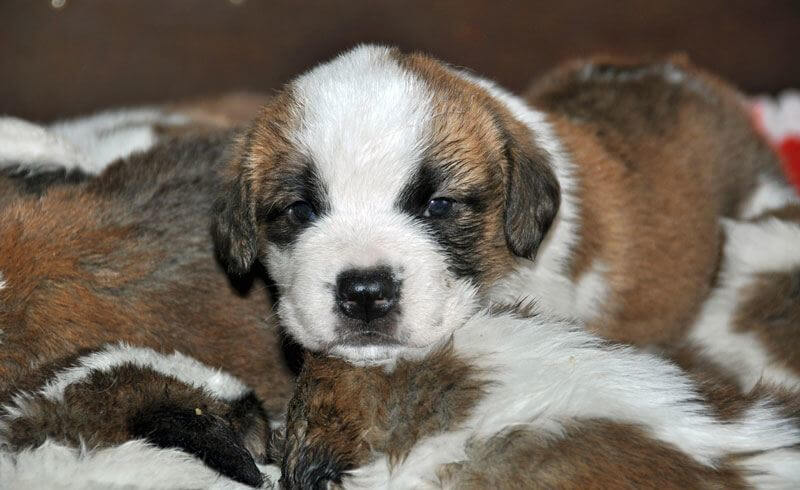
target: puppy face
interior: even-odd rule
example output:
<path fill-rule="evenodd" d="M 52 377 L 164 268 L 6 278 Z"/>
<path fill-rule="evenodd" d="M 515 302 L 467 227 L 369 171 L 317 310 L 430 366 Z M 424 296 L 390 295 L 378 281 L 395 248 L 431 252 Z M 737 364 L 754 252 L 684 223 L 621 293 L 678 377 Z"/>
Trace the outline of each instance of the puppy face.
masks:
<path fill-rule="evenodd" d="M 515 255 L 532 258 L 558 207 L 559 189 L 544 152 L 535 145 L 531 132 L 485 89 L 442 64 L 420 55 L 405 56 L 386 48 L 360 47 L 297 78 L 265 108 L 263 114 L 241 139 L 225 191 L 219 202 L 214 230 L 220 252 L 233 272 L 244 272 L 257 257 L 266 265 L 280 292 L 279 314 L 286 329 L 304 346 L 358 361 L 374 362 L 417 351 L 423 352 L 446 336 L 472 311 L 473 295 L 510 270 Z"/>

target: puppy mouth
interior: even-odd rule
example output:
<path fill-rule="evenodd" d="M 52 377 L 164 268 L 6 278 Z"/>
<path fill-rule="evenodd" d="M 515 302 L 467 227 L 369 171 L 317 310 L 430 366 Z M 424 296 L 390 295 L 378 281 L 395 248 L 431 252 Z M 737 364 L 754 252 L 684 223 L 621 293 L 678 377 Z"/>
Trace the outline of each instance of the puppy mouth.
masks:
<path fill-rule="evenodd" d="M 352 332 L 342 335 L 334 344 L 346 347 L 364 347 L 368 346 L 397 347 L 404 345 L 391 335 L 382 332 L 370 330 L 359 332 Z"/>

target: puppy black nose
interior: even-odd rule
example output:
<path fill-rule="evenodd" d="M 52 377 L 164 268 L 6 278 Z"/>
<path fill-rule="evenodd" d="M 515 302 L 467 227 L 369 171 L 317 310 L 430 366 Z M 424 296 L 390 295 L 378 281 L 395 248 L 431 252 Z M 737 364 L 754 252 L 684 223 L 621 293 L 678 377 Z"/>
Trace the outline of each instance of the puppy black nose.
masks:
<path fill-rule="evenodd" d="M 395 308 L 399 294 L 399 288 L 388 266 L 368 269 L 352 269 L 340 273 L 336 280 L 337 296 L 337 302 L 341 311 L 348 317 L 367 322 L 386 315 Z"/>

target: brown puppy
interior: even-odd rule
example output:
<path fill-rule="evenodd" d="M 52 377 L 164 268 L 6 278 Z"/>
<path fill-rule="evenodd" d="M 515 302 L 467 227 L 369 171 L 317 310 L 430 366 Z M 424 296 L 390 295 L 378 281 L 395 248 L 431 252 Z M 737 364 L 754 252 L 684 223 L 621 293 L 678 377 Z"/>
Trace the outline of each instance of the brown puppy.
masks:
<path fill-rule="evenodd" d="M 782 185 L 775 157 L 751 127 L 742 99 L 733 89 L 679 60 L 635 63 L 594 60 L 572 63 L 542 78 L 522 101 L 486 80 L 427 57 L 374 46 L 361 46 L 317 67 L 288 84 L 241 138 L 229 170 L 226 192 L 221 196 L 215 230 L 218 245 L 231 270 L 244 273 L 257 258 L 268 267 L 280 294 L 278 313 L 283 325 L 304 346 L 358 362 L 378 363 L 425 354 L 473 312 L 470 294 L 505 303 L 531 298 L 560 315 L 578 317 L 606 338 L 641 343 L 677 338 L 695 315 L 714 278 L 719 259 L 719 217 L 744 215 L 759 178 Z"/>
<path fill-rule="evenodd" d="M 228 134 L 171 141 L 117 163 L 97 177 L 78 184 L 52 186 L 40 196 L 24 195 L 0 206 L 0 276 L 0 392 L 11 391 L 33 370 L 86 349 L 95 349 L 106 343 L 123 341 L 167 353 L 177 350 L 215 368 L 224 368 L 253 388 L 271 417 L 280 416 L 291 389 L 290 374 L 282 362 L 278 335 L 268 320 L 270 312 L 267 291 L 257 278 L 245 294 L 232 285 L 216 261 L 209 233 L 209 214 L 218 168 L 225 159 Z"/>
<path fill-rule="evenodd" d="M 574 153 L 579 200 L 580 239 L 573 251 L 570 273 L 577 281 L 599 272 L 605 283 L 595 298 L 593 312 L 580 316 L 599 332 L 616 340 L 643 342 L 672 339 L 686 327 L 706 295 L 718 266 L 720 241 L 717 220 L 719 216 L 746 216 L 752 214 L 755 186 L 762 181 L 786 186 L 775 156 L 754 133 L 742 96 L 723 82 L 695 68 L 679 57 L 654 63 L 598 58 L 566 64 L 537 81 L 526 94 L 526 101 L 549 114 L 557 134 Z"/>

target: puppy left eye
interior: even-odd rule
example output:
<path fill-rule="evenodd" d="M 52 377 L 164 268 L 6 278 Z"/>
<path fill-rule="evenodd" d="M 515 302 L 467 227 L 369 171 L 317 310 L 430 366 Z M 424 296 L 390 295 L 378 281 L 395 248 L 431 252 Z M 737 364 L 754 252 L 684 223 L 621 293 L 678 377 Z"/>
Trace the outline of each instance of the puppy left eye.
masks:
<path fill-rule="evenodd" d="M 423 213 L 423 217 L 430 218 L 443 218 L 448 216 L 452 212 L 454 201 L 448 198 L 436 198 L 429 201 L 426 208 Z"/>

